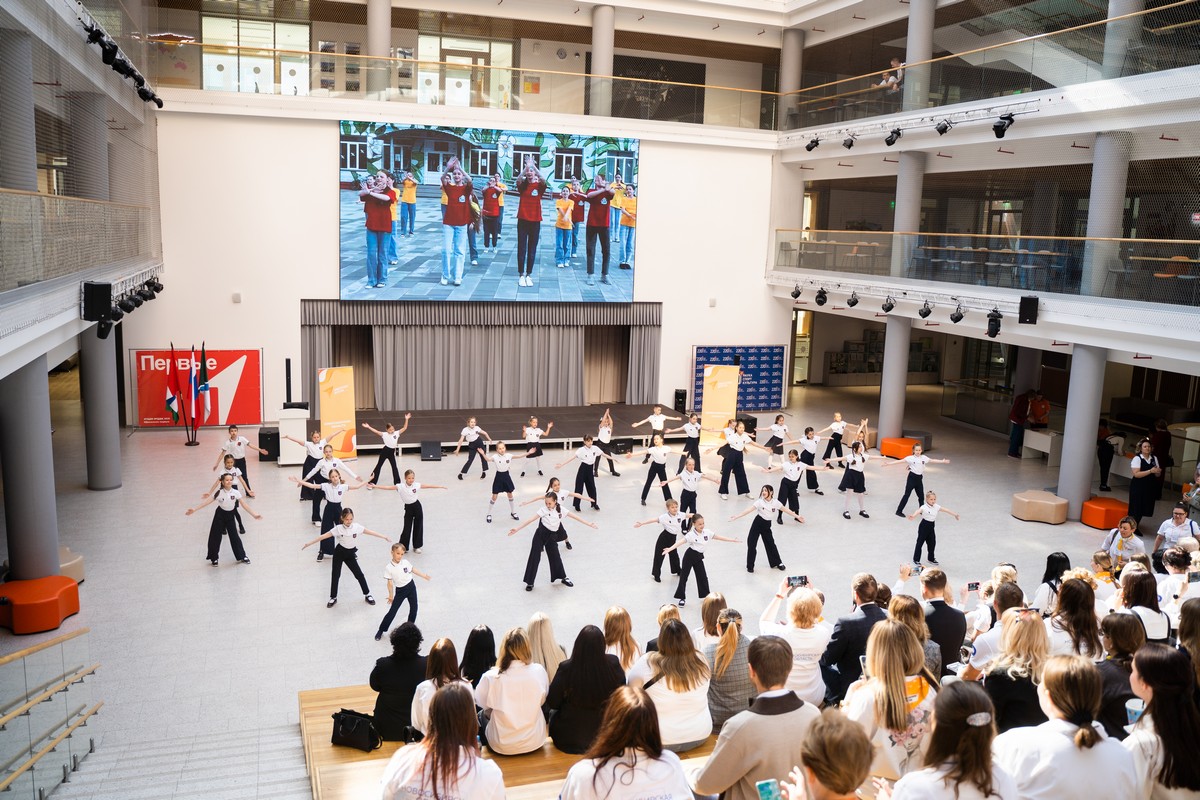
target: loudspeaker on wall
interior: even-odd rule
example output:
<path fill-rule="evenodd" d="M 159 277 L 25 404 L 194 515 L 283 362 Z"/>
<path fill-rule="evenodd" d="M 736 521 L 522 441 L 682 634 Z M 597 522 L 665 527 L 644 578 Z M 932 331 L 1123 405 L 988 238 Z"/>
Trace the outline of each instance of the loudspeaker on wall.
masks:
<path fill-rule="evenodd" d="M 1038 319 L 1038 308 L 1039 298 L 1036 296 L 1022 296 L 1020 300 L 1018 322 L 1021 324 L 1036 324 Z"/>

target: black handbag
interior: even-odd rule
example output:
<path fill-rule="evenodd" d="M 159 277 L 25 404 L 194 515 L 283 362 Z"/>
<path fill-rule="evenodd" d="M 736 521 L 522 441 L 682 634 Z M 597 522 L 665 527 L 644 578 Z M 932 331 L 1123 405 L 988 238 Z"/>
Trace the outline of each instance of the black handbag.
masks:
<path fill-rule="evenodd" d="M 371 715 L 344 708 L 332 715 L 334 723 L 331 739 L 331 744 L 353 747 L 368 753 L 382 747 L 382 738 L 374 728 L 373 719 Z"/>

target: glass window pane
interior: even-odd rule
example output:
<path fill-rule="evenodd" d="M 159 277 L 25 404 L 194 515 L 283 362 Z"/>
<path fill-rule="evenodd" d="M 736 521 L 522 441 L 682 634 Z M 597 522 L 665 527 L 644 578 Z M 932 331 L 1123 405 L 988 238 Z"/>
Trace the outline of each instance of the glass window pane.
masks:
<path fill-rule="evenodd" d="M 308 51 L 310 41 L 309 26 L 305 25 L 285 23 L 277 23 L 275 29 L 275 40 L 277 49 Z"/>
<path fill-rule="evenodd" d="M 272 49 L 274 45 L 274 36 L 273 23 L 269 22 L 249 20 L 239 20 L 239 44 L 245 47 L 249 47 L 265 49 Z"/>
<path fill-rule="evenodd" d="M 202 22 L 202 40 L 205 45 L 218 45 L 233 46 L 238 44 L 237 20 L 211 17 L 205 17 Z"/>

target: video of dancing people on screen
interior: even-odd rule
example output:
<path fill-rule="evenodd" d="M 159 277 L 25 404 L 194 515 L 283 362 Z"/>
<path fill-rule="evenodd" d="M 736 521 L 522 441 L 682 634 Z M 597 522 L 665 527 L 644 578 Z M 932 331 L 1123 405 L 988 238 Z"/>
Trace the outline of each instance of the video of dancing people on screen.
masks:
<path fill-rule="evenodd" d="M 340 122 L 340 299 L 345 300 L 390 300 L 632 302 L 638 210 L 638 140 L 540 132 L 344 121 Z"/>

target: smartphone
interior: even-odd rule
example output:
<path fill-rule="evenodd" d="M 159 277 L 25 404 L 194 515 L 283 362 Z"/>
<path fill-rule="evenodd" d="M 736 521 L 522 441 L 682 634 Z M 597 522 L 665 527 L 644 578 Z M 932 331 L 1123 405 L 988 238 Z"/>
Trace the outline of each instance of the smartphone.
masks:
<path fill-rule="evenodd" d="M 798 576 L 789 576 L 787 580 L 787 584 L 789 588 L 803 587 L 808 585 L 808 577 L 805 575 L 800 575 Z"/>
<path fill-rule="evenodd" d="M 976 581 L 977 582 L 968 582 L 967 586 L 968 592 L 975 592 L 979 591 L 981 583 Z"/>
<path fill-rule="evenodd" d="M 923 571 L 925 566 L 918 564 L 912 566 L 911 571 L 911 575 L 921 575 Z"/>
<path fill-rule="evenodd" d="M 1188 583 L 1200 583 L 1200 572 L 1196 571 L 1188 572 Z"/>
<path fill-rule="evenodd" d="M 865 654 L 859 656 L 860 666 L 860 672 L 863 677 L 869 677 L 867 670 L 867 665 L 866 658 Z"/>
<path fill-rule="evenodd" d="M 782 800 L 782 796 L 778 780 L 774 779 L 768 779 L 756 782 L 756 788 L 759 800 Z"/>

